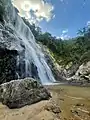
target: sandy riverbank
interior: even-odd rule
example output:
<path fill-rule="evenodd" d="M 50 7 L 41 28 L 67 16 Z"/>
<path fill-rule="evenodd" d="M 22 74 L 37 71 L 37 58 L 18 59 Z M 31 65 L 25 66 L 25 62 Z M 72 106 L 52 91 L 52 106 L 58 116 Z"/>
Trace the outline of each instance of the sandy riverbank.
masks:
<path fill-rule="evenodd" d="M 48 88 L 52 95 L 52 98 L 48 101 L 42 101 L 38 103 L 34 104 L 30 106 L 26 106 L 22 108 L 18 109 L 14 109 L 12 110 L 8 108 L 0 103 L 0 120 L 90 120 L 90 88 L 84 87 L 79 87 L 63 85 L 57 85 L 55 86 L 48 86 Z"/>

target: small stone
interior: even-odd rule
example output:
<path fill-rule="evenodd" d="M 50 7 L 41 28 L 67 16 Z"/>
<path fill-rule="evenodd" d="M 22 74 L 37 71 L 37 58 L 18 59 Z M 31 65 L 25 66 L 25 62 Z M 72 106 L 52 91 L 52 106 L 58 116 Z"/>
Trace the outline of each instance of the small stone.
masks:
<path fill-rule="evenodd" d="M 64 101 L 64 99 L 62 98 L 59 99 L 62 101 Z"/>
<path fill-rule="evenodd" d="M 67 118 L 64 118 L 64 120 L 67 120 Z"/>
<path fill-rule="evenodd" d="M 88 114 L 90 117 L 90 112 Z"/>
<path fill-rule="evenodd" d="M 78 114 L 78 111 L 72 109 L 71 112 L 74 114 Z"/>
<path fill-rule="evenodd" d="M 49 106 L 45 106 L 45 110 L 52 112 L 56 114 L 62 113 L 61 112 L 61 111 L 59 107 L 55 105 L 51 105 Z"/>
<path fill-rule="evenodd" d="M 84 104 L 78 104 L 80 103 L 76 104 L 76 106 L 84 106 Z"/>

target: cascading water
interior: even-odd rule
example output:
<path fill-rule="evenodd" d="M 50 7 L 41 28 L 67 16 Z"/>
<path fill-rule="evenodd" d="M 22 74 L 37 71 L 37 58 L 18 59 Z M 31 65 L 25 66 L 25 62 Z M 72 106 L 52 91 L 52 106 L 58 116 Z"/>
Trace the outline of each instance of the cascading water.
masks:
<path fill-rule="evenodd" d="M 55 80 L 51 71 L 48 65 L 45 60 L 44 54 L 42 52 L 40 47 L 35 41 L 35 39 L 28 26 L 24 23 L 22 19 L 17 13 L 14 7 L 12 6 L 11 8 L 10 3 L 11 3 L 10 0 L 8 0 L 9 2 L 8 6 L 7 4 L 7 10 L 11 13 L 7 16 L 9 16 L 9 21 L 10 19 L 9 23 L 9 25 L 10 23 L 13 28 L 12 28 L 15 32 L 15 33 L 19 38 L 22 42 L 23 45 L 21 45 L 19 40 L 17 43 L 17 45 L 22 47 L 23 46 L 24 48 L 24 50 L 21 55 L 21 52 L 19 56 L 18 55 L 17 63 L 17 67 L 23 66 L 21 65 L 19 64 L 23 63 L 25 65 L 23 65 L 25 67 L 21 67 L 21 71 L 20 74 L 18 69 L 17 73 L 20 79 L 21 75 L 23 77 L 30 77 L 33 75 L 31 74 L 32 68 L 31 66 L 33 62 L 33 64 L 36 68 L 38 76 L 38 77 L 42 83 L 43 84 L 48 84 L 54 82 L 55 82 Z M 6 2 L 7 2 L 7 0 L 3 0 Z"/>
<path fill-rule="evenodd" d="M 47 84 L 48 83 L 53 82 L 55 81 L 51 71 L 45 60 L 44 55 L 41 51 L 39 47 L 36 43 L 33 35 L 28 27 L 29 26 L 26 26 L 22 19 L 18 16 L 17 15 L 17 20 L 14 22 L 16 22 L 15 27 L 15 31 L 16 29 L 17 35 L 18 33 L 23 42 L 25 46 L 25 59 L 26 73 L 26 77 L 30 77 L 28 75 L 29 72 L 30 74 L 29 69 L 29 67 L 31 63 L 31 60 L 37 68 L 38 74 L 40 79 L 43 84 Z"/>

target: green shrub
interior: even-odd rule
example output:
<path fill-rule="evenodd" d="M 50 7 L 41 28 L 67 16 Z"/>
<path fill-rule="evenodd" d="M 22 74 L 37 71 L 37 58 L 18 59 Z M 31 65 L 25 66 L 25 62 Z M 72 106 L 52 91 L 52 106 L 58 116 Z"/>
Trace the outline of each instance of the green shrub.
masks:
<path fill-rule="evenodd" d="M 90 51 L 88 51 L 84 53 L 81 57 L 80 61 L 81 63 L 85 63 L 89 61 L 90 61 Z"/>

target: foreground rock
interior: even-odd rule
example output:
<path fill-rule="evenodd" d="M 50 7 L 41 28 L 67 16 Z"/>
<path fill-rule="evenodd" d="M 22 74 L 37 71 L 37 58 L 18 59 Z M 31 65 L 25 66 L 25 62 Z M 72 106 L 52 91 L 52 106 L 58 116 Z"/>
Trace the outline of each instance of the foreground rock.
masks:
<path fill-rule="evenodd" d="M 4 104 L 8 106 L 10 108 L 18 108 L 23 107 L 23 106 L 32 104 L 38 102 L 42 100 L 46 100 L 50 98 L 51 97 L 50 94 L 40 83 L 33 79 L 24 79 L 22 80 L 16 80 L 0 85 L 0 101 Z"/>

